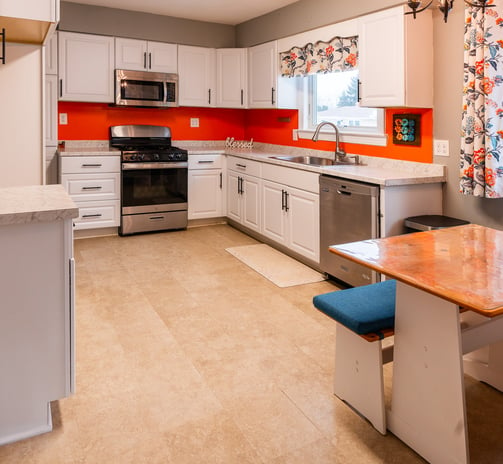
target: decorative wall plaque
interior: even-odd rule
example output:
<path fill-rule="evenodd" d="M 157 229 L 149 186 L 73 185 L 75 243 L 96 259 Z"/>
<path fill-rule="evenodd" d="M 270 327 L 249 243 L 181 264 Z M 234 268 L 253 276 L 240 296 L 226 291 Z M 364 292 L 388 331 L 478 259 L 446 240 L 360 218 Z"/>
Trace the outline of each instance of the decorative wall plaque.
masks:
<path fill-rule="evenodd" d="M 421 119 L 421 114 L 393 114 L 393 144 L 420 146 L 421 142 L 421 129 L 420 125 Z"/>

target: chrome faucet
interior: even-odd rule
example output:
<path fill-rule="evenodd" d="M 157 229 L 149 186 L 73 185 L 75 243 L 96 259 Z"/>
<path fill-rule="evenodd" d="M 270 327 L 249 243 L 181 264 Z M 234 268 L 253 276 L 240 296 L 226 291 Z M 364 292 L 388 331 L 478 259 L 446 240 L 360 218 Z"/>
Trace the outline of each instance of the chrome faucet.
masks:
<path fill-rule="evenodd" d="M 346 156 L 346 152 L 340 148 L 339 143 L 339 136 L 340 136 L 338 127 L 334 124 L 330 122 L 326 121 L 322 121 L 322 122 L 318 124 L 313 135 L 312 139 L 314 142 L 318 141 L 320 131 L 323 126 L 328 125 L 334 128 L 336 136 L 335 159 L 335 161 L 343 161 Z"/>

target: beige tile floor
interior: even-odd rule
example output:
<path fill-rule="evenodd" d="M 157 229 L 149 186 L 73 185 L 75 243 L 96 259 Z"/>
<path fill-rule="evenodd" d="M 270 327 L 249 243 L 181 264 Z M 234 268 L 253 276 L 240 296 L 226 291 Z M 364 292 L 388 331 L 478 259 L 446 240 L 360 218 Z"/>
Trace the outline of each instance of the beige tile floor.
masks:
<path fill-rule="evenodd" d="M 0 447 L 0 464 L 118 463 L 231 464 L 287 464 L 421 463 L 425 462 L 390 433 L 385 438 L 332 394 L 334 323 L 311 307 L 312 296 L 336 289 L 329 281 L 280 289 L 225 252 L 226 247 L 250 244 L 256 241 L 224 224 L 174 232 L 128 237 L 111 237 L 79 240 L 74 244 L 77 267 L 77 343 L 77 394 L 53 404 L 54 432 Z M 467 378 L 467 395 L 472 463 L 503 463 L 502 431 L 503 399 L 499 392 Z"/>

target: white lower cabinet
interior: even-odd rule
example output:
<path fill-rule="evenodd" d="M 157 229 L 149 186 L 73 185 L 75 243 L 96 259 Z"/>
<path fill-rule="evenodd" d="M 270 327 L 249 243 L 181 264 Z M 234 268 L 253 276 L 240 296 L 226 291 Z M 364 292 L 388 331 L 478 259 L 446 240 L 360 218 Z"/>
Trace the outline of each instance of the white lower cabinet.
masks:
<path fill-rule="evenodd" d="M 260 163 L 240 158 L 229 157 L 228 162 L 227 187 L 227 217 L 256 232 L 261 232 L 261 186 L 262 182 L 260 178 Z"/>
<path fill-rule="evenodd" d="M 316 262 L 319 262 L 319 194 L 302 190 L 286 185 L 264 180 L 262 188 L 263 213 L 262 228 L 262 234 L 299 254 Z"/>
<path fill-rule="evenodd" d="M 109 156 L 62 156 L 60 160 L 60 182 L 79 208 L 79 217 L 74 220 L 75 230 L 104 228 L 105 227 L 118 227 L 120 223 L 120 155 L 111 155 Z"/>
<path fill-rule="evenodd" d="M 209 154 L 205 155 L 189 155 L 188 182 L 188 220 L 216 218 L 224 216 L 224 192 L 223 155 L 217 154 Z"/>
<path fill-rule="evenodd" d="M 0 309 L 0 370 L 2 378 L 0 382 L 0 445 L 23 439 L 52 430 L 51 402 L 70 395 L 74 390 L 74 270 L 72 220 L 68 218 L 44 222 L 14 223 L 0 226 L 0 238 L 1 272 L 0 291 L 2 298 Z"/>

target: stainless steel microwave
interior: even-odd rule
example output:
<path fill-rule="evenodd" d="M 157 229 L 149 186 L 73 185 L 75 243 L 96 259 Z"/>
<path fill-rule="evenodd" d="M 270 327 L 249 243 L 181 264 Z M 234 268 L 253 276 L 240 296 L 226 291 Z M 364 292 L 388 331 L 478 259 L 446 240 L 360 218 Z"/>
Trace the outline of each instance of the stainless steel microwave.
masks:
<path fill-rule="evenodd" d="M 174 107 L 178 106 L 178 74 L 115 69 L 115 104 L 122 106 L 161 107 Z"/>

